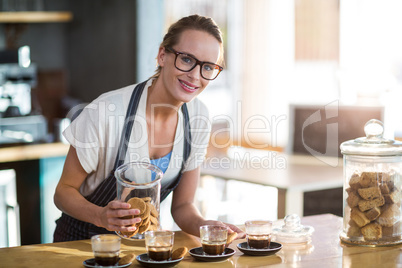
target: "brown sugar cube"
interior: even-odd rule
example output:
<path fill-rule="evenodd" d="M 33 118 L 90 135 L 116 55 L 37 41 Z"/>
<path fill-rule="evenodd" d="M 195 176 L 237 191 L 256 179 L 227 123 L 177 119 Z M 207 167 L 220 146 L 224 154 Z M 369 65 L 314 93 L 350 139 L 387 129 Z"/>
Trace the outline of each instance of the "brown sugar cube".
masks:
<path fill-rule="evenodd" d="M 351 226 L 355 226 L 359 227 L 351 218 L 348 223 L 350 227 Z"/>
<path fill-rule="evenodd" d="M 382 211 L 382 212 L 377 221 L 381 226 L 390 227 L 394 225 L 395 223 L 399 221 L 400 217 L 400 206 L 399 206 L 396 204 L 392 204 L 388 206 Z"/>
<path fill-rule="evenodd" d="M 391 181 L 386 182 L 386 184 L 388 187 L 390 192 L 394 191 L 396 187 L 395 186 L 394 181 L 391 180 Z"/>
<path fill-rule="evenodd" d="M 378 182 L 377 178 L 379 173 L 373 172 L 362 172 L 360 181 L 360 185 L 364 188 L 368 187 L 377 186 Z"/>
<path fill-rule="evenodd" d="M 366 200 L 371 200 L 379 198 L 381 195 L 380 189 L 378 187 L 375 186 L 371 187 L 358 189 L 358 192 L 361 197 Z"/>
<path fill-rule="evenodd" d="M 382 194 L 389 194 L 390 192 L 390 188 L 389 190 L 388 184 L 384 183 L 383 183 L 379 185 L 380 190 Z"/>
<path fill-rule="evenodd" d="M 397 221 L 393 226 L 387 227 L 384 226 L 382 227 L 383 237 L 397 236 L 401 236 L 402 234 L 402 226 L 401 221 Z"/>
<path fill-rule="evenodd" d="M 361 188 L 360 181 L 361 180 L 360 176 L 356 173 L 354 173 L 351 177 L 349 181 L 349 184 L 352 189 L 357 190 L 359 188 Z"/>
<path fill-rule="evenodd" d="M 390 204 L 399 203 L 400 199 L 400 192 L 396 190 L 393 191 L 393 192 L 389 194 L 385 194 L 383 195 L 385 200 L 386 205 L 387 204 Z"/>
<path fill-rule="evenodd" d="M 350 226 L 348 229 L 347 233 L 348 237 L 360 237 L 362 235 L 361 230 L 361 228 L 357 226 Z"/>
<path fill-rule="evenodd" d="M 362 235 L 361 232 L 361 228 L 352 220 L 350 220 L 349 223 L 348 232 L 347 230 L 347 235 L 350 237 L 360 237 Z"/>
<path fill-rule="evenodd" d="M 361 200 L 360 196 L 354 191 L 351 191 L 348 196 L 346 200 L 348 205 L 352 208 L 357 206 L 359 201 Z"/>
<path fill-rule="evenodd" d="M 362 212 L 355 208 L 356 209 L 352 209 L 351 214 L 351 219 L 358 225 L 356 226 L 362 227 L 370 223 L 370 221 L 363 212 Z"/>
<path fill-rule="evenodd" d="M 385 183 L 383 182 L 388 182 L 392 180 L 392 178 L 390 174 L 385 172 L 380 172 L 378 173 L 378 177 L 380 181 L 380 182 Z"/>
<path fill-rule="evenodd" d="M 365 213 L 366 217 L 371 221 L 372 221 L 378 218 L 381 213 L 381 210 L 377 207 L 371 209 L 366 212 Z"/>
<path fill-rule="evenodd" d="M 395 186 L 394 183 L 395 174 L 383 173 L 379 173 L 380 175 L 380 184 L 384 185 L 388 185 L 387 186 L 390 192 L 392 192 L 393 191 Z"/>
<path fill-rule="evenodd" d="M 350 187 L 345 190 L 348 194 L 351 192 L 355 192 L 355 189 L 353 189 Z"/>
<path fill-rule="evenodd" d="M 384 205 L 385 201 L 383 196 L 380 196 L 379 198 L 371 200 L 361 200 L 358 202 L 358 206 L 361 211 L 366 211 L 375 207 L 378 207 Z"/>
<path fill-rule="evenodd" d="M 363 235 L 365 240 L 377 240 L 381 238 L 382 238 L 382 226 L 376 223 L 371 223 L 361 228 L 361 231 Z"/>

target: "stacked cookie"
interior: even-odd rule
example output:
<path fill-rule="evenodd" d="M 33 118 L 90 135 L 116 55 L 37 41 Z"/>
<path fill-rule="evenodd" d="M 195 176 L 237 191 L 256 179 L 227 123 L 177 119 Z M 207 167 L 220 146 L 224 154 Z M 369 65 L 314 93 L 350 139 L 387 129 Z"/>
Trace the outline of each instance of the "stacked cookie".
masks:
<path fill-rule="evenodd" d="M 347 196 L 346 201 L 350 211 L 350 219 L 347 233 L 348 237 L 358 240 L 364 239 L 366 241 L 399 239 L 402 232 L 400 220 L 401 212 L 400 192 L 396 184 L 398 176 L 382 172 L 363 172 L 360 175 L 354 172 L 349 181 L 350 188 L 346 188 Z"/>
<path fill-rule="evenodd" d="M 137 234 L 137 233 L 141 234 L 149 230 L 157 230 L 159 225 L 158 218 L 159 214 L 156 208 L 151 202 L 152 199 L 149 197 L 137 198 L 139 197 L 133 197 L 126 202 L 131 205 L 131 209 L 136 209 L 140 210 L 140 214 L 136 217 L 141 217 L 141 221 L 135 225 L 136 230 L 131 232 L 122 232 L 122 235 L 126 237 L 131 237 Z M 130 216 L 127 218 L 132 218 L 135 216 Z"/>

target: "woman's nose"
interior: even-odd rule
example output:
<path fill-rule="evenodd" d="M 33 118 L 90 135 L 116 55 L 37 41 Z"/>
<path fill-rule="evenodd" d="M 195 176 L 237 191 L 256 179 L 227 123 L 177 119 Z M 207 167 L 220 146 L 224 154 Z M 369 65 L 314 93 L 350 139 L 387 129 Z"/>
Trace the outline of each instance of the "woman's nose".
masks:
<path fill-rule="evenodd" d="M 188 76 L 191 78 L 198 80 L 201 78 L 201 69 L 200 69 L 201 67 L 198 63 L 192 70 L 188 72 Z"/>

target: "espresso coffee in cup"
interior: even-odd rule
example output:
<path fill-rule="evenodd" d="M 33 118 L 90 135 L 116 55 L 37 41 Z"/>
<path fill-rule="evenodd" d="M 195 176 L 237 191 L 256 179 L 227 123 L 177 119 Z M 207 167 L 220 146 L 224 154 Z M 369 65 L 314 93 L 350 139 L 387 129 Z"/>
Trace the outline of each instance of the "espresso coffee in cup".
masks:
<path fill-rule="evenodd" d="M 210 255 L 220 255 L 224 253 L 226 247 L 227 239 L 227 227 L 215 225 L 205 225 L 200 227 L 200 235 L 202 247 L 205 254 Z"/>
<path fill-rule="evenodd" d="M 103 234 L 101 235 L 96 235 L 91 238 L 92 249 L 95 257 L 95 261 L 98 265 L 105 266 L 112 266 L 119 262 L 119 257 L 121 240 L 118 236 L 110 234 Z"/>
<path fill-rule="evenodd" d="M 269 248 L 270 240 L 270 236 L 267 236 L 263 235 L 261 236 L 248 236 L 247 240 L 250 248 L 260 249 Z"/>
<path fill-rule="evenodd" d="M 169 260 L 171 257 L 172 247 L 170 246 L 163 246 L 159 247 L 148 247 L 148 254 L 149 258 L 156 261 L 160 261 Z"/>
<path fill-rule="evenodd" d="M 145 237 L 145 243 L 149 258 L 154 261 L 165 261 L 170 259 L 172 252 L 174 240 L 174 232 L 165 230 L 161 230 L 159 231 L 148 231 L 144 233 Z"/>
<path fill-rule="evenodd" d="M 209 255 L 221 255 L 224 251 L 226 247 L 226 241 L 221 241 L 224 243 L 218 244 L 219 242 L 209 244 L 209 242 L 206 242 L 202 243 L 202 247 L 204 252 L 205 253 Z"/>
<path fill-rule="evenodd" d="M 115 265 L 118 262 L 119 258 L 119 257 L 114 254 L 114 252 L 105 252 L 101 254 L 96 256 L 95 257 L 95 261 L 98 265 L 105 266 L 111 266 Z"/>
<path fill-rule="evenodd" d="M 249 248 L 260 249 L 265 249 L 269 248 L 271 237 L 272 222 L 270 221 L 259 220 L 256 220 L 252 221 L 246 221 L 245 224 L 246 234 Z"/>

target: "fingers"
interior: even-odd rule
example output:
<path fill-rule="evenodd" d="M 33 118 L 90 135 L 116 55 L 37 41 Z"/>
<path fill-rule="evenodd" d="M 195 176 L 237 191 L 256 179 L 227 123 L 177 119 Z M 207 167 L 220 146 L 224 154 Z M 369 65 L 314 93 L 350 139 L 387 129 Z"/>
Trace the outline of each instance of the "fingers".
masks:
<path fill-rule="evenodd" d="M 134 231 L 136 230 L 136 226 L 140 221 L 141 223 L 141 218 L 137 217 L 130 218 L 124 217 L 123 218 L 119 217 L 108 217 L 107 220 L 107 225 L 105 228 L 111 231 L 116 231 L 129 232 Z"/>
<path fill-rule="evenodd" d="M 107 206 L 108 210 L 107 213 L 108 217 L 123 217 L 139 215 L 140 214 L 140 210 L 138 209 L 130 209 L 130 204 L 124 202 L 118 201 L 111 201 Z"/>
<path fill-rule="evenodd" d="M 136 229 L 135 225 L 126 226 L 114 225 L 109 225 L 107 229 L 106 227 L 107 230 L 112 231 L 128 232 L 132 232 L 136 230 L 137 228 Z"/>
<path fill-rule="evenodd" d="M 102 213 L 103 215 L 104 228 L 110 231 L 114 231 L 129 232 L 135 231 L 136 229 L 135 225 L 140 222 L 141 222 L 141 218 L 135 216 L 140 214 L 140 209 L 130 209 L 130 204 L 123 202 L 114 200 L 114 201 L 109 202 L 107 206 L 103 208 L 104 212 Z"/>
<path fill-rule="evenodd" d="M 246 236 L 245 232 L 238 227 L 234 225 L 230 224 L 226 224 L 226 225 L 228 228 L 228 237 L 230 237 L 229 243 L 228 244 L 235 240 L 240 239 L 242 239 L 246 237 Z M 234 235 L 235 234 L 237 235 Z"/>
<path fill-rule="evenodd" d="M 116 200 L 114 200 L 108 203 L 108 207 L 112 208 L 113 209 L 129 209 L 131 207 L 128 203 Z"/>
<path fill-rule="evenodd" d="M 227 235 L 231 237 L 231 241 L 237 240 L 238 239 L 242 239 L 246 237 L 246 235 L 242 230 L 235 228 L 237 229 L 231 232 Z"/>
<path fill-rule="evenodd" d="M 243 231 L 238 227 L 234 225 L 230 224 L 226 224 L 229 229 L 229 233 L 230 232 L 242 233 Z"/>
<path fill-rule="evenodd" d="M 246 237 L 246 233 L 244 232 L 239 232 L 241 233 L 237 233 L 237 238 L 235 239 L 242 239 Z"/>

